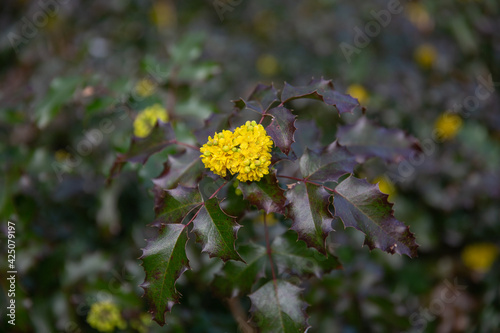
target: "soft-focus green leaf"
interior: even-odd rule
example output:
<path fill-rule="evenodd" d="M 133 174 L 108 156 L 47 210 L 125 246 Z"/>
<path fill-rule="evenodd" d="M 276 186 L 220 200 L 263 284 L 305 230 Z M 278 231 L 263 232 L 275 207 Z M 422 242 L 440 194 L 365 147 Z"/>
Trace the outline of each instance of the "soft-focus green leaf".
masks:
<path fill-rule="evenodd" d="M 273 85 L 268 85 L 258 84 L 250 96 L 247 100 L 240 98 L 239 100 L 233 101 L 234 105 L 242 111 L 245 107 L 251 110 L 253 110 L 259 113 L 263 113 L 268 110 L 274 105 L 279 102 L 276 90 Z"/>
<path fill-rule="evenodd" d="M 334 86 L 331 80 L 318 79 L 314 79 L 306 86 L 295 87 L 287 83 L 285 83 L 281 97 L 282 104 L 298 98 L 309 98 L 323 101 L 325 104 L 335 106 L 340 114 L 353 111 L 356 107 L 360 106 L 358 100 L 348 95 L 340 93 L 334 89 Z"/>
<path fill-rule="evenodd" d="M 149 240 L 147 245 L 143 250 L 143 254 L 141 258 L 146 275 L 145 281 L 141 286 L 145 291 L 145 295 L 149 302 L 150 306 L 149 310 L 153 315 L 154 320 L 159 324 L 163 326 L 165 323 L 165 313 L 170 310 L 174 304 L 179 303 L 180 294 L 176 291 L 175 284 L 176 280 L 189 268 L 189 263 L 185 249 L 188 238 L 187 233 L 183 224 L 166 224 L 160 231 L 158 236 L 154 240 Z"/>
<path fill-rule="evenodd" d="M 266 214 L 273 212 L 283 214 L 285 213 L 285 209 L 286 199 L 284 195 L 284 192 L 279 185 L 275 175 L 272 172 L 257 182 L 240 182 L 238 186 L 242 192 L 244 198 L 254 205 L 261 209 L 265 210 Z"/>
<path fill-rule="evenodd" d="M 224 213 L 220 207 L 219 202 L 217 198 L 213 198 L 207 200 L 198 212 L 196 217 L 193 221 L 193 231 L 197 237 L 197 241 L 201 243 L 203 247 L 202 251 L 208 253 L 210 257 L 218 257 L 225 261 L 230 259 L 243 261 L 239 254 L 235 251 L 235 243 L 238 230 L 241 226 L 231 217 Z"/>
<path fill-rule="evenodd" d="M 281 280 L 277 280 L 276 282 L 270 281 L 249 296 L 252 302 L 252 311 L 254 315 L 253 320 L 258 326 L 263 333 L 268 332 L 272 333 L 289 332 L 297 333 L 306 331 L 309 327 L 305 310 L 307 304 L 300 299 L 301 289 L 291 283 Z"/>
<path fill-rule="evenodd" d="M 296 129 L 294 125 L 296 117 L 290 110 L 283 107 L 277 107 L 266 112 L 272 116 L 272 121 L 269 126 L 267 126 L 266 130 L 268 134 L 273 140 L 275 144 L 281 151 L 287 155 L 290 152 L 291 146 L 294 141 L 294 134 Z"/>
<path fill-rule="evenodd" d="M 292 185 L 290 190 L 286 191 L 286 196 L 290 203 L 288 206 L 288 215 L 293 222 L 291 228 L 297 232 L 300 240 L 305 241 L 308 246 L 316 248 L 317 250 L 326 255 L 325 240 L 329 233 L 333 231 L 332 224 L 333 219 L 328 207 L 330 203 L 330 194 L 321 186 L 317 186 L 312 184 L 301 182 Z"/>
<path fill-rule="evenodd" d="M 335 215 L 341 218 L 346 227 L 353 227 L 361 231 L 366 235 L 364 243 L 371 249 L 378 248 L 392 254 L 396 253 L 405 254 L 411 257 L 417 256 L 417 246 L 414 235 L 410 232 L 408 227 L 396 219 L 393 215 L 392 205 L 387 200 L 387 195 L 380 192 L 377 185 L 370 184 L 365 180 L 358 179 L 351 176 L 338 185 L 335 189 L 334 199 Z"/>
<path fill-rule="evenodd" d="M 355 124 L 340 127 L 337 134 L 338 141 L 340 145 L 345 147 L 359 158 L 360 162 L 372 157 L 379 157 L 388 162 L 397 162 L 409 157 L 413 153 L 420 150 L 417 140 L 398 129 L 389 129 L 378 126 L 369 121 L 366 117 L 362 117 Z"/>
<path fill-rule="evenodd" d="M 178 187 L 168 190 L 160 190 L 158 199 L 157 197 L 155 208 L 155 219 L 153 223 L 154 225 L 178 223 L 181 223 L 191 210 L 197 206 L 201 205 L 202 201 L 201 195 L 198 188 L 192 188 L 179 185 Z"/>
<path fill-rule="evenodd" d="M 297 235 L 292 232 L 287 232 L 273 241 L 272 246 L 272 253 L 274 261 L 280 274 L 287 272 L 298 275 L 303 276 L 313 275 L 319 278 L 325 273 L 327 273 L 333 270 L 343 268 L 337 257 L 329 253 L 327 258 L 313 248 L 308 248 L 304 242 L 300 240 L 297 240 Z"/>
<path fill-rule="evenodd" d="M 175 187 L 179 184 L 190 187 L 195 187 L 200 178 L 204 169 L 203 165 L 200 158 L 200 151 L 192 149 L 188 149 L 176 156 L 169 156 L 168 161 L 164 163 L 164 169 L 160 175 L 152 180 L 154 184 L 164 189 L 170 189 Z"/>
<path fill-rule="evenodd" d="M 302 176 L 308 180 L 320 182 L 336 182 L 340 176 L 348 173 L 352 173 L 355 165 L 357 164 L 354 156 L 343 147 L 339 146 L 336 141 L 329 146 L 320 154 L 317 153 L 308 149 L 305 150 L 299 161 Z"/>
<path fill-rule="evenodd" d="M 267 260 L 266 249 L 265 247 L 255 244 L 247 244 L 239 247 L 238 251 L 242 258 L 245 260 L 246 264 L 238 261 L 227 261 L 222 270 L 224 275 L 217 275 L 214 280 L 213 285 L 216 290 L 225 297 L 233 297 L 242 296 L 250 293 L 252 286 L 258 279 L 264 275 L 264 268 Z"/>

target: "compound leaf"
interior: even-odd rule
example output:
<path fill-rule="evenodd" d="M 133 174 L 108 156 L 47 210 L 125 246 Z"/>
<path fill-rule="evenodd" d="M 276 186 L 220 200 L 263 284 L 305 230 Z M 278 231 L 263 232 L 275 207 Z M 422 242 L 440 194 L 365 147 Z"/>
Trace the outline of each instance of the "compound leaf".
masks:
<path fill-rule="evenodd" d="M 244 199 L 261 209 L 265 210 L 266 214 L 273 212 L 283 214 L 285 214 L 286 197 L 284 195 L 284 191 L 280 187 L 277 179 L 274 173 L 270 173 L 257 182 L 240 182 L 238 186 L 242 192 Z"/>
<path fill-rule="evenodd" d="M 207 252 L 210 257 L 218 257 L 225 261 L 230 259 L 244 261 L 235 250 L 235 244 L 237 232 L 241 226 L 236 222 L 234 218 L 223 212 L 217 198 L 213 198 L 205 201 L 204 205 L 201 207 L 193 221 L 193 231 L 196 235 L 198 242 L 202 243 L 203 248 L 201 252 Z"/>
<path fill-rule="evenodd" d="M 389 129 L 375 125 L 365 117 L 361 117 L 355 124 L 340 127 L 337 134 L 339 144 L 346 147 L 349 151 L 356 155 L 361 162 L 372 157 L 379 157 L 388 162 L 399 162 L 408 157 L 416 151 L 420 151 L 421 149 L 416 139 L 408 135 L 400 129 Z"/>
<path fill-rule="evenodd" d="M 177 280 L 186 270 L 190 269 L 188 260 L 185 249 L 188 239 L 187 232 L 184 224 L 169 224 L 161 228 L 157 237 L 153 240 L 149 240 L 147 245 L 143 250 L 143 254 L 141 257 L 146 275 L 145 281 L 141 286 L 145 291 L 145 296 L 148 300 L 150 304 L 150 311 L 155 321 L 162 326 L 165 324 L 165 313 L 171 310 L 174 304 L 179 303 L 180 293 L 175 289 L 175 284 Z"/>
<path fill-rule="evenodd" d="M 333 231 L 332 224 L 333 219 L 328 207 L 330 203 L 330 195 L 323 187 L 303 182 L 296 182 L 290 190 L 286 191 L 286 196 L 289 201 L 288 210 L 288 215 L 292 221 L 291 229 L 297 232 L 300 240 L 305 241 L 308 247 L 314 247 L 323 254 L 327 255 L 325 244 L 326 237 L 328 236 L 329 232 Z"/>
<path fill-rule="evenodd" d="M 174 189 L 160 191 L 160 198 L 157 197 L 155 209 L 155 218 L 153 225 L 158 226 L 162 224 L 181 223 L 191 210 L 197 206 L 201 205 L 202 201 L 201 194 L 197 188 L 185 187 L 180 185 Z"/>
<path fill-rule="evenodd" d="M 335 90 L 332 81 L 322 79 L 313 79 L 307 86 L 295 87 L 285 82 L 285 84 L 281 97 L 282 104 L 298 98 L 309 98 L 323 101 L 325 104 L 335 106 L 339 113 L 340 114 L 353 111 L 356 107 L 360 106 L 359 101 L 349 95 L 343 94 Z"/>
<path fill-rule="evenodd" d="M 254 315 L 254 320 L 260 329 L 260 332 L 283 333 L 291 333 L 304 332 L 308 329 L 307 316 L 305 312 L 307 304 L 300 299 L 301 289 L 291 283 L 281 280 L 274 281 L 269 281 L 249 296 L 252 303 L 252 311 Z"/>
<path fill-rule="evenodd" d="M 258 84 L 250 96 L 247 100 L 240 98 L 239 100 L 233 101 L 234 105 L 242 111 L 245 107 L 249 109 L 257 112 L 262 114 L 270 108 L 274 104 L 279 101 L 277 91 L 272 84 L 268 85 Z"/>
<path fill-rule="evenodd" d="M 294 133 L 296 129 L 294 125 L 296 117 L 289 109 L 282 107 L 275 107 L 266 113 L 272 116 L 272 122 L 267 126 L 266 130 L 268 134 L 273 140 L 275 144 L 284 154 L 288 155 L 290 151 L 292 143 L 294 142 Z"/>
<path fill-rule="evenodd" d="M 377 185 L 370 184 L 366 180 L 358 179 L 351 176 L 335 187 L 334 199 L 335 215 L 341 218 L 345 227 L 353 227 L 361 231 L 366 235 L 364 244 L 368 245 L 370 249 L 378 248 L 392 254 L 396 253 L 405 254 L 411 257 L 417 256 L 417 246 L 413 233 L 410 232 L 408 227 L 396 219 L 393 215 L 392 205 L 387 200 L 387 195 L 380 192 Z"/>

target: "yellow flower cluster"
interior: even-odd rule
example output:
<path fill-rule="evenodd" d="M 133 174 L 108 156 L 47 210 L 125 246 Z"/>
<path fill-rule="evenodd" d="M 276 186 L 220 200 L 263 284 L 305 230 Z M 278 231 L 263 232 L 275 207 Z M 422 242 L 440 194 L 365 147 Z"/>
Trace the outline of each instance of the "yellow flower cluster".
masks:
<path fill-rule="evenodd" d="M 369 95 L 365 88 L 361 85 L 357 84 L 351 84 L 347 89 L 347 94 L 357 99 L 361 105 L 366 105 L 369 99 Z"/>
<path fill-rule="evenodd" d="M 462 121 L 461 117 L 453 113 L 448 112 L 443 114 L 436 120 L 435 125 L 435 132 L 439 139 L 444 140 L 448 140 L 454 138 L 457 134 L 462 126 Z"/>
<path fill-rule="evenodd" d="M 234 132 L 224 130 L 219 133 L 215 133 L 214 138 L 209 137 L 207 143 L 200 148 L 202 161 L 206 167 L 216 174 L 225 177 L 228 169 L 231 174 L 238 174 L 237 179 L 240 181 L 258 181 L 265 175 L 269 173 L 269 167 L 271 163 L 271 155 L 270 153 L 273 142 L 270 136 L 268 136 L 263 126 L 253 121 L 247 121 L 246 124 L 236 128 Z"/>
<path fill-rule="evenodd" d="M 416 49 L 414 54 L 415 60 L 422 68 L 427 69 L 432 68 L 437 59 L 438 54 L 437 53 L 436 49 L 432 45 L 428 44 L 422 44 Z"/>
<path fill-rule="evenodd" d="M 122 317 L 118 308 L 115 304 L 109 301 L 103 301 L 101 302 L 95 303 L 91 306 L 90 311 L 87 317 L 87 321 L 92 327 L 101 332 L 113 332 L 117 328 L 122 330 L 126 328 L 126 323 Z"/>
<path fill-rule="evenodd" d="M 484 273 L 488 271 L 494 262 L 499 252 L 499 248 L 495 244 L 489 243 L 474 243 L 466 246 L 462 252 L 462 259 L 466 267 L 477 272 Z"/>
<path fill-rule="evenodd" d="M 141 97 L 148 97 L 152 95 L 156 90 L 157 84 L 151 80 L 149 79 L 141 79 L 135 86 L 135 90 L 137 94 Z"/>
<path fill-rule="evenodd" d="M 153 129 L 158 119 L 163 122 L 167 122 L 169 118 L 166 109 L 159 104 L 155 104 L 140 112 L 136 117 L 133 124 L 134 130 L 134 134 L 136 137 L 143 138 L 147 137 Z"/>

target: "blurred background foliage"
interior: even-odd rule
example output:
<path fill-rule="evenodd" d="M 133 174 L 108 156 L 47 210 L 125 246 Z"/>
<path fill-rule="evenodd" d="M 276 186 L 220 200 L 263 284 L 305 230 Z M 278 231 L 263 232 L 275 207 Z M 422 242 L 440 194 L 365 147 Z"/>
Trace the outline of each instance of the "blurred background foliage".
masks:
<path fill-rule="evenodd" d="M 158 103 L 165 108 L 181 142 L 195 143 L 193 134 L 185 130 L 188 123 L 201 125 L 211 113 L 231 110 L 230 100 L 248 96 L 256 83 L 275 84 L 279 89 L 285 81 L 298 85 L 307 83 L 311 77 L 333 79 L 338 90 L 357 96 L 369 117 L 384 126 L 402 128 L 425 143 L 423 159 L 387 166 L 377 160 L 369 161 L 355 173 L 379 185 L 394 201 L 396 217 L 410 225 L 421 247 L 416 260 L 361 248 L 362 235 L 336 222 L 330 240 L 344 268 L 303 284 L 313 332 L 500 332 L 500 270 L 497 258 L 500 230 L 500 122 L 498 84 L 485 84 L 500 77 L 500 4 L 494 0 L 401 1 L 402 12 L 390 15 L 390 22 L 347 59 L 341 49 L 341 42 L 356 46 L 357 29 L 364 31 L 376 12 L 389 8 L 386 1 L 175 1 L 22 1 L 6 0 L 0 6 L 0 217 L 2 234 L 7 234 L 7 220 L 16 222 L 17 310 L 16 327 L 9 326 L 3 310 L 0 330 L 11 332 L 92 332 L 99 329 L 145 332 L 237 332 L 238 310 L 248 311 L 249 299 L 242 300 L 242 310 L 217 297 L 209 286 L 222 263 L 196 251 L 188 252 L 193 270 L 183 275 L 177 285 L 184 298 L 167 317 L 168 325 L 163 329 L 149 321 L 139 285 L 145 277 L 137 259 L 151 232 L 145 227 L 153 219 L 152 178 L 159 175 L 171 149 L 153 156 L 144 167 L 129 163 L 109 187 L 104 184 L 115 156 L 129 147 L 134 120 L 141 111 Z M 295 108 L 300 117 L 298 137 L 320 135 L 322 142 L 333 141 L 337 125 L 351 123 L 358 115 L 338 117 L 318 103 L 296 104 Z M 263 233 L 262 225 L 246 218 L 241 234 Z M 1 308 L 6 309 L 7 280 L 2 278 Z M 284 230 L 285 220 L 273 225 L 274 234 Z M 2 255 L 6 257 L 5 236 L 1 236 Z M 0 269 L 3 277 L 8 265 L 2 258 Z"/>

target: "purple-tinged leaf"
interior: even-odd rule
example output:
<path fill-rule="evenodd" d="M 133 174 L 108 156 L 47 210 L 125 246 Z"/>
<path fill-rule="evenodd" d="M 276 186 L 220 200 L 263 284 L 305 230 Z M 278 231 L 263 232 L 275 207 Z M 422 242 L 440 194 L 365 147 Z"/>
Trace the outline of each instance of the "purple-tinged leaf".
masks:
<path fill-rule="evenodd" d="M 233 101 L 235 107 L 241 110 L 245 108 L 255 111 L 262 114 L 274 105 L 274 104 L 279 103 L 277 92 L 273 85 L 268 85 L 258 84 L 250 96 L 247 100 L 240 98 L 239 100 Z"/>
<path fill-rule="evenodd" d="M 263 210 L 268 214 L 272 212 L 281 214 L 285 214 L 285 209 L 286 199 L 284 195 L 284 190 L 280 188 L 278 181 L 272 172 L 257 182 L 240 182 L 238 186 L 242 192 L 244 199 L 249 201 L 252 204 Z"/>
<path fill-rule="evenodd" d="M 336 269 L 341 269 L 342 266 L 337 257 L 329 253 L 327 258 L 313 248 L 308 248 L 304 242 L 297 239 L 297 235 L 292 232 L 288 232 L 274 239 L 271 247 L 273 259 L 277 266 L 279 274 L 288 273 L 295 274 L 301 276 L 315 276 L 319 278 L 324 274 Z"/>
<path fill-rule="evenodd" d="M 343 175 L 353 172 L 354 167 L 357 163 L 354 156 L 343 147 L 339 146 L 336 141 L 329 146 L 320 154 L 306 149 L 299 161 L 300 169 L 303 177 L 311 181 L 324 182 L 335 182 Z"/>
<path fill-rule="evenodd" d="M 421 150 L 417 140 L 413 137 L 398 129 L 389 129 L 378 126 L 369 121 L 366 117 L 361 117 L 355 124 L 340 127 L 337 133 L 337 137 L 339 144 L 345 147 L 358 157 L 358 161 L 362 162 L 367 159 L 373 157 L 379 157 L 388 162 L 399 162 L 408 157 L 416 152 Z"/>
<path fill-rule="evenodd" d="M 141 286 L 145 291 L 144 295 L 148 300 L 150 307 L 149 312 L 151 312 L 155 321 L 162 326 L 165 324 L 165 313 L 171 310 L 173 305 L 179 303 L 180 293 L 176 290 L 175 285 L 177 280 L 186 270 L 190 269 L 188 260 L 185 249 L 188 239 L 187 232 L 184 224 L 169 224 L 161 228 L 157 237 L 153 240 L 149 240 L 147 245 L 143 250 L 143 254 L 141 257 L 146 275 L 145 281 Z"/>
<path fill-rule="evenodd" d="M 292 143 L 294 142 L 294 133 L 296 129 L 294 125 L 296 117 L 290 110 L 283 107 L 275 107 L 266 113 L 272 116 L 272 122 L 267 126 L 266 130 L 268 134 L 273 140 L 275 144 L 284 154 L 288 155 L 290 151 Z"/>
<path fill-rule="evenodd" d="M 353 111 L 356 107 L 360 106 L 359 101 L 349 95 L 343 94 L 335 90 L 332 81 L 322 79 L 313 79 L 307 86 L 295 87 L 287 83 L 285 83 L 281 97 L 282 104 L 298 98 L 309 98 L 323 101 L 325 104 L 335 106 L 339 113 L 340 114 Z"/>
<path fill-rule="evenodd" d="M 187 150 L 175 156 L 170 155 L 167 162 L 164 163 L 164 169 L 158 177 L 152 180 L 155 185 L 161 188 L 166 189 L 174 188 L 180 184 L 190 187 L 196 186 L 204 170 L 204 166 L 200 158 L 200 151 L 192 149 L 187 149 Z"/>
<path fill-rule="evenodd" d="M 301 300 L 300 296 L 302 289 L 288 282 L 281 280 L 274 281 L 269 281 L 249 296 L 252 303 L 253 320 L 257 325 L 262 333 L 290 333 L 305 332 L 309 327 L 305 310 L 307 304 Z"/>
<path fill-rule="evenodd" d="M 238 251 L 247 264 L 239 261 L 228 261 L 222 269 L 223 275 L 217 275 L 213 281 L 213 285 L 216 291 L 223 296 L 228 298 L 246 295 L 251 292 L 251 289 L 254 284 L 259 278 L 264 276 L 264 270 L 267 260 L 267 255 L 266 248 L 260 245 L 254 244 L 247 244 L 239 247 Z"/>
<path fill-rule="evenodd" d="M 225 261 L 230 259 L 244 261 L 235 250 L 235 243 L 238 231 L 241 226 L 237 223 L 234 218 L 229 216 L 223 212 L 217 198 L 207 199 L 198 212 L 193 222 L 193 231 L 196 235 L 197 241 L 201 243 L 203 247 L 202 252 L 207 252 L 210 257 L 218 257 Z"/>
<path fill-rule="evenodd" d="M 300 182 L 296 182 L 290 190 L 286 191 L 285 195 L 289 201 L 288 210 L 288 215 L 292 221 L 291 229 L 297 232 L 300 240 L 305 241 L 308 247 L 313 247 L 323 254 L 327 255 L 325 244 L 326 238 L 331 231 L 333 231 L 332 224 L 333 219 L 328 207 L 330 204 L 330 194 L 321 186 Z"/>
<path fill-rule="evenodd" d="M 204 145 L 208 140 L 208 136 L 213 136 L 215 132 L 219 132 L 230 127 L 229 120 L 233 113 L 214 113 L 207 119 L 206 119 L 203 127 L 199 129 L 194 131 L 194 134 L 199 144 Z"/>
<path fill-rule="evenodd" d="M 161 196 L 156 200 L 155 211 L 155 219 L 153 223 L 154 226 L 158 226 L 165 224 L 181 223 L 184 219 L 196 206 L 200 206 L 202 203 L 202 198 L 198 188 L 191 188 L 180 185 L 173 189 L 161 191 L 157 195 Z"/>
<path fill-rule="evenodd" d="M 145 164 L 150 156 L 161 151 L 169 145 L 176 143 L 175 133 L 172 127 L 171 123 L 164 123 L 159 120 L 147 138 L 141 138 L 133 137 L 131 143 L 129 150 L 123 154 L 119 154 L 115 160 L 110 172 L 110 178 L 114 177 L 119 174 L 125 162 L 136 162 Z"/>
<path fill-rule="evenodd" d="M 366 235 L 364 244 L 368 245 L 370 249 L 378 248 L 392 254 L 396 253 L 405 254 L 411 257 L 417 256 L 417 250 L 418 246 L 414 236 L 406 225 L 396 219 L 393 214 L 392 205 L 387 200 L 388 195 L 381 193 L 377 185 L 370 184 L 366 180 L 358 179 L 351 176 L 335 187 L 334 199 L 335 215 L 341 218 L 345 227 L 353 227 L 361 231 Z"/>

